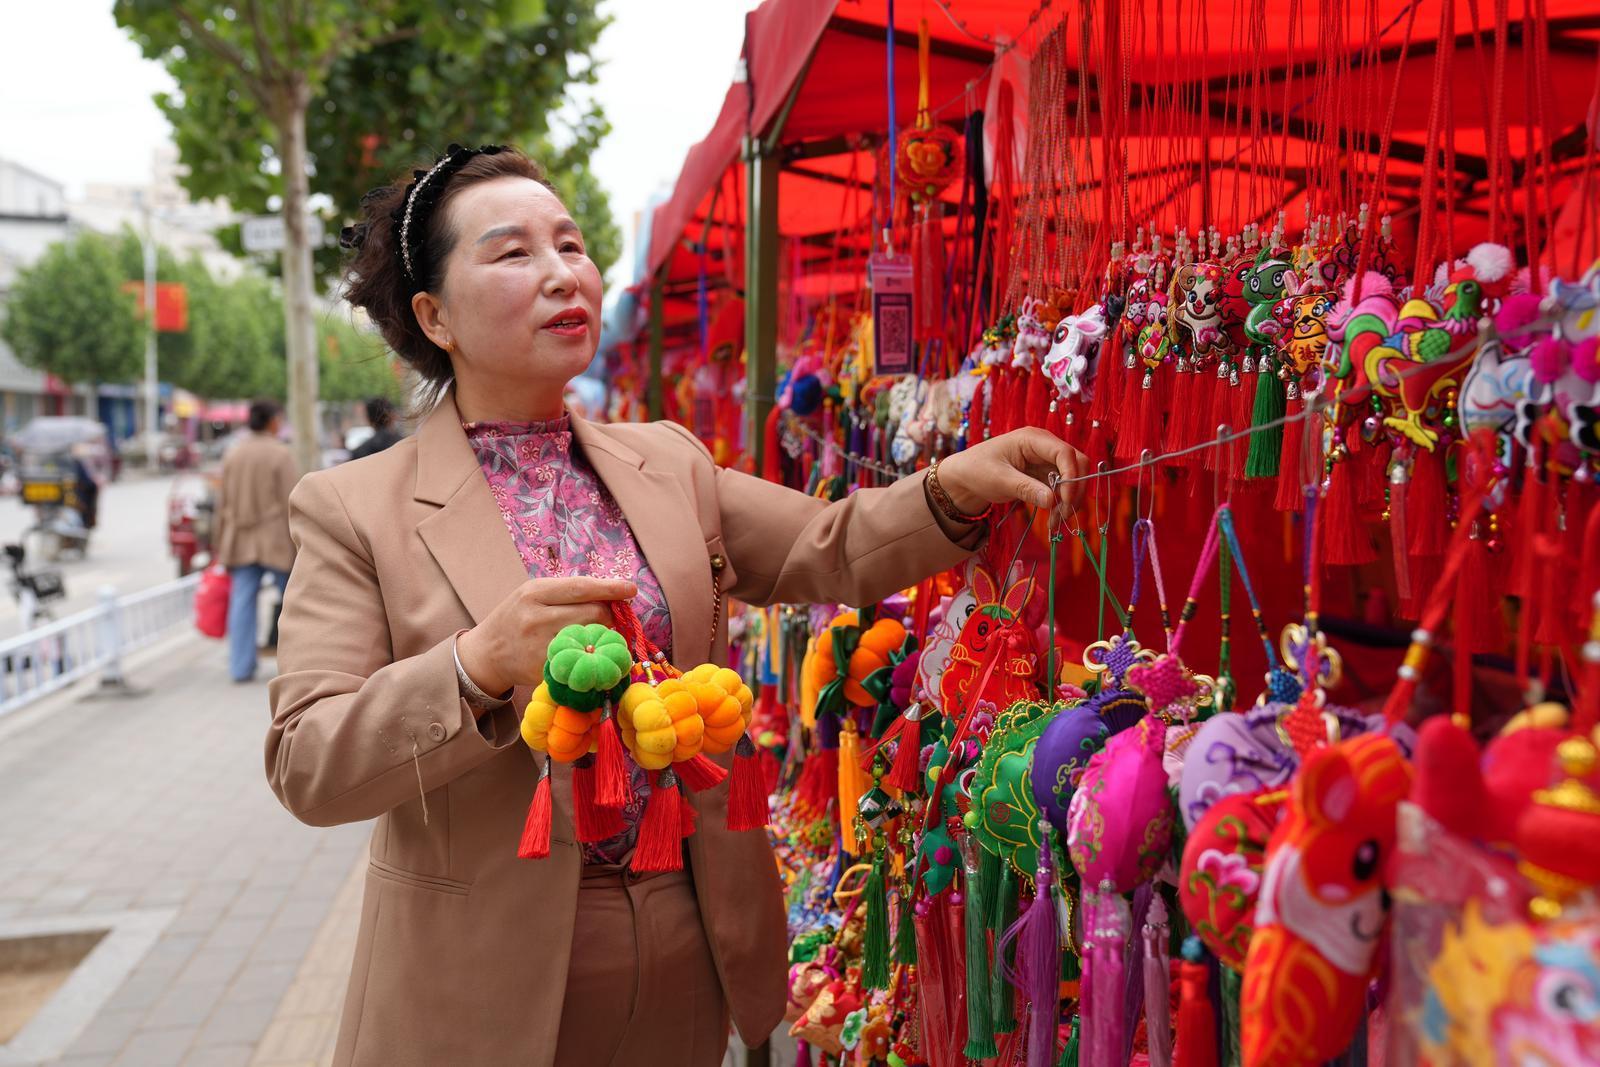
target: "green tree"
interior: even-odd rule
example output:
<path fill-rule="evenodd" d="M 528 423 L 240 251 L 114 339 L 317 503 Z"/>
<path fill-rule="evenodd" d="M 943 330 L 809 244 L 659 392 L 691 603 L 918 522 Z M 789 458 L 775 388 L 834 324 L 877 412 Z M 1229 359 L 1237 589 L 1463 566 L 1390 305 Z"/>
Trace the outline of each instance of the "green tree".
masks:
<path fill-rule="evenodd" d="M 191 303 L 192 352 L 189 360 L 163 373 L 170 381 L 207 398 L 268 396 L 283 397 L 286 383 L 282 303 L 274 282 L 252 274 L 222 284 L 208 277 L 198 281 Z"/>
<path fill-rule="evenodd" d="M 318 335 L 324 400 L 335 402 L 360 402 L 372 396 L 384 396 L 398 401 L 402 391 L 393 356 L 380 338 L 370 330 L 359 327 L 350 320 L 348 308 L 338 308 L 318 316 Z"/>
<path fill-rule="evenodd" d="M 143 331 L 134 296 L 122 290 L 127 277 L 119 261 L 116 242 L 98 234 L 86 233 L 50 246 L 35 264 L 21 272 L 10 292 L 0 333 L 20 361 L 74 384 L 127 381 L 140 375 L 143 365 Z"/>
<path fill-rule="evenodd" d="M 316 462 L 314 412 L 318 374 L 312 294 L 313 265 L 305 218 L 312 191 L 329 196 L 338 219 L 353 215 L 360 192 L 450 141 L 513 140 L 538 151 L 548 145 L 549 115 L 557 114 L 569 83 L 594 80 L 587 54 L 604 25 L 592 0 L 283 0 L 114 0 L 115 15 L 149 57 L 162 61 L 180 89 L 157 100 L 173 124 L 192 196 L 223 197 L 245 211 L 261 210 L 280 197 L 287 238 L 283 258 L 290 409 L 299 460 L 308 469 Z M 566 132 L 569 149 L 582 155 L 604 129 L 603 117 L 589 111 Z M 590 179 L 583 202 L 603 214 L 603 199 Z M 579 218 L 603 245 L 605 225 L 592 218 Z"/>

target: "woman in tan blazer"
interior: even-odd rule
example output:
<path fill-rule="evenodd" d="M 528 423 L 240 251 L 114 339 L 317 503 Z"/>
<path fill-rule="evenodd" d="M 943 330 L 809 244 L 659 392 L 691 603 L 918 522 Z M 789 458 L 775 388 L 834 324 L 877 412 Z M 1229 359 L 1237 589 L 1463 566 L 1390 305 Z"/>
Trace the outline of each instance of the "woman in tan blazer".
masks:
<path fill-rule="evenodd" d="M 283 611 L 265 769 L 286 808 L 315 826 L 375 818 L 360 931 L 335 1062 L 366 1065 L 711 1065 L 721 1060 L 730 1020 L 749 1044 L 765 1041 L 785 1010 L 785 923 L 774 857 L 764 834 L 724 830 L 727 784 L 692 797 L 701 815 L 681 873 L 637 875 L 622 854 L 601 861 L 572 832 L 570 768 L 555 766 L 553 845 L 547 860 L 518 860 L 517 840 L 543 759 L 520 742 L 519 709 L 540 677 L 548 639 L 569 622 L 610 621 L 609 602 L 659 592 L 671 658 L 682 668 L 726 655 L 721 594 L 748 602 L 871 602 L 959 561 L 981 538 L 982 525 L 960 519 L 1002 500 L 1066 507 L 1039 479 L 1078 472 L 1083 458 L 1046 432 L 1028 429 L 978 445 L 940 465 L 937 483 L 920 474 L 831 504 L 714 464 L 701 443 L 673 423 L 602 425 L 563 415 L 563 386 L 588 365 L 596 348 L 602 284 L 578 230 L 536 166 L 512 149 L 453 150 L 410 185 L 368 194 L 365 224 L 345 234 L 356 250 L 349 295 L 440 397 L 417 434 L 381 454 L 305 477 L 291 499 L 291 525 L 299 552 Z M 515 494 L 492 488 L 477 428 L 512 424 L 567 435 L 571 465 L 517 472 L 538 480 L 589 479 L 579 495 L 617 523 L 639 566 L 628 577 L 597 576 L 573 561 L 529 551 L 527 533 L 549 517 L 517 510 Z"/>

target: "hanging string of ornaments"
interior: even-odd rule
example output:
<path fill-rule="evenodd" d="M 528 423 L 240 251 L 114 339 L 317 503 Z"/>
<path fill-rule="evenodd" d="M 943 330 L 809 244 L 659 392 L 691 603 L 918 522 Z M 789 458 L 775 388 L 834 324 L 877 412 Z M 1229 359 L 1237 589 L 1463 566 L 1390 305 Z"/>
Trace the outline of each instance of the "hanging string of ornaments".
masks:
<path fill-rule="evenodd" d="M 677 675 L 628 622 L 564 639 L 523 723 L 529 745 L 570 762 L 581 840 L 614 826 L 623 750 L 653 777 L 636 867 L 680 863 L 692 792 L 722 788 L 714 756 L 735 746 L 729 828 L 767 827 L 783 874 L 790 931 L 788 1027 L 805 1065 L 1099 1067 L 1600 1064 L 1600 264 L 1594 135 L 1553 85 L 1551 0 L 1491 4 L 1106 2 L 1033 8 L 1017 47 L 983 31 L 974 6 L 936 0 L 939 17 L 968 39 L 1028 57 L 1023 81 L 993 66 L 986 114 L 968 88 L 965 130 L 928 103 L 936 63 L 926 22 L 919 36 L 919 110 L 910 127 L 852 143 L 851 180 L 818 295 L 795 256 L 791 332 L 760 474 L 831 500 L 914 473 L 935 459 L 1021 426 L 1045 426 L 1088 454 L 1081 503 L 1062 523 L 1021 505 L 994 515 L 973 559 L 876 604 L 734 609 L 729 664 Z M 547 799 L 535 794 L 523 855 L 548 851 Z M 871 262 L 854 293 L 833 282 L 850 265 Z"/>

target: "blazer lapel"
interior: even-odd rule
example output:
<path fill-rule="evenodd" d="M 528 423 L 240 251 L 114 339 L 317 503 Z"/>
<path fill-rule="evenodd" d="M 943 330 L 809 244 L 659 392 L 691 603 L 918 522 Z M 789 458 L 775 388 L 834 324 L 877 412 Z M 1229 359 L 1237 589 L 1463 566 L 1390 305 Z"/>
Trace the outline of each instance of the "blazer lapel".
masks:
<path fill-rule="evenodd" d="M 671 614 L 673 647 L 670 654 L 677 663 L 693 665 L 705 661 L 710 655 L 712 596 L 709 557 L 695 508 L 679 479 L 671 473 L 646 469 L 646 459 L 596 425 L 574 415 L 571 420 L 576 442 L 626 518 L 649 565 L 661 587 Z"/>
<path fill-rule="evenodd" d="M 416 499 L 442 505 L 441 509 L 419 523 L 417 531 L 475 622 L 480 622 L 528 575 L 463 430 L 452 393 L 447 393 L 418 431 Z"/>

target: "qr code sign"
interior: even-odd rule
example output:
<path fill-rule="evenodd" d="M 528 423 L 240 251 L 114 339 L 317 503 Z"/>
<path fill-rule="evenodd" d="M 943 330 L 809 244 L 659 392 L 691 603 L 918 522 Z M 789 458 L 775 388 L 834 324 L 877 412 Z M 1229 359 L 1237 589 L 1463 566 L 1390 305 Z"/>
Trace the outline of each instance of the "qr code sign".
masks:
<path fill-rule="evenodd" d="M 912 341 L 911 334 L 911 307 L 909 301 L 882 299 L 878 303 L 875 325 L 878 373 L 904 373 L 910 369 Z"/>

